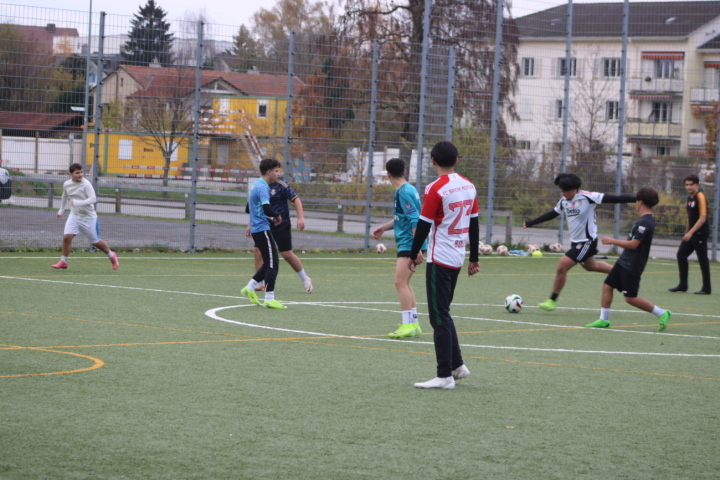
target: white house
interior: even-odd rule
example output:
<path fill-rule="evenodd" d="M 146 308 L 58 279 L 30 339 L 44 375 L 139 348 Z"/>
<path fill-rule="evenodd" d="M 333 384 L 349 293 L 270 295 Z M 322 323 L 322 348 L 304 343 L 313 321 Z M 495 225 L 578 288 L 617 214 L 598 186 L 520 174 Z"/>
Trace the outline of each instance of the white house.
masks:
<path fill-rule="evenodd" d="M 517 146 L 535 153 L 557 150 L 562 139 L 562 125 L 564 102 L 564 73 L 570 71 L 570 125 L 567 143 L 586 142 L 585 148 L 616 145 L 619 120 L 623 10 L 623 3 L 573 4 L 572 47 L 570 64 L 566 66 L 566 35 L 567 5 L 559 6 L 516 19 L 519 35 L 518 65 L 520 74 L 515 98 L 520 120 L 509 124 L 510 133 L 519 141 Z M 705 128 L 702 120 L 695 118 L 692 110 L 713 109 L 711 102 L 717 101 L 720 84 L 720 1 L 678 1 L 674 2 L 630 2 L 628 36 L 624 153 L 646 156 L 666 156 L 705 155 Z"/>

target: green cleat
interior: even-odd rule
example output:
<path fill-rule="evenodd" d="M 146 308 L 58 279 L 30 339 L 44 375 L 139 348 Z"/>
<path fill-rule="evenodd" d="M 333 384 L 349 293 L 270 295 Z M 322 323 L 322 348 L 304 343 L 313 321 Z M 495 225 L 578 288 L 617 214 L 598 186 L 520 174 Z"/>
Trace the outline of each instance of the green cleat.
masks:
<path fill-rule="evenodd" d="M 287 306 L 284 305 L 280 302 L 276 300 L 265 300 L 262 306 L 265 308 L 278 309 L 287 309 Z"/>
<path fill-rule="evenodd" d="M 660 332 L 664 331 L 667 327 L 669 321 L 672 315 L 672 312 L 668 310 L 665 310 L 665 313 L 658 318 L 659 322 L 659 327 L 658 325 L 657 331 Z"/>
<path fill-rule="evenodd" d="M 418 323 L 413 323 L 411 324 L 399 324 L 398 329 L 394 332 L 389 334 L 389 338 L 403 338 L 414 337 L 418 336 L 422 334 L 421 328 L 420 328 Z"/>
<path fill-rule="evenodd" d="M 607 321 L 600 319 L 598 319 L 598 320 L 592 323 L 586 325 L 586 327 L 591 328 L 611 328 L 611 323 Z"/>
<path fill-rule="evenodd" d="M 556 302 L 551 299 L 546 300 L 546 301 L 539 304 L 538 307 L 546 311 L 550 311 L 554 310 L 556 306 Z"/>
<path fill-rule="evenodd" d="M 241 294 L 248 298 L 248 300 L 254 304 L 259 305 L 261 305 L 257 295 L 255 291 L 251 290 L 246 286 L 241 290 Z"/>

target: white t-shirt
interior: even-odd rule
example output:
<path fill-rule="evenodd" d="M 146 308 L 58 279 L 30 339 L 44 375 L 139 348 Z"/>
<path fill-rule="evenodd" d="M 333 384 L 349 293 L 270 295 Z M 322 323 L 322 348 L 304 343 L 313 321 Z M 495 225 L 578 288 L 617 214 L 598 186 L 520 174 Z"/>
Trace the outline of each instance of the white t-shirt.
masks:
<path fill-rule="evenodd" d="M 76 182 L 70 179 L 63 183 L 63 188 L 62 201 L 58 215 L 62 215 L 64 211 L 69 208 L 74 215 L 78 218 L 98 218 L 95 210 L 96 196 L 91 183 L 87 179 L 83 178 L 81 182 Z M 70 200 L 74 201 L 74 205 L 70 207 Z"/>
<path fill-rule="evenodd" d="M 596 211 L 596 205 L 602 203 L 604 194 L 579 190 L 572 200 L 566 200 L 563 196 L 553 210 L 560 214 L 565 214 L 572 243 L 584 242 L 590 240 L 594 240 L 597 236 Z"/>
<path fill-rule="evenodd" d="M 428 253 L 428 262 L 451 268 L 461 268 L 465 260 L 465 254 L 471 217 L 477 217 L 479 211 L 477 195 L 475 186 L 468 180 L 457 173 L 443 175 L 426 187 L 420 218 L 432 224 L 429 236 Z"/>

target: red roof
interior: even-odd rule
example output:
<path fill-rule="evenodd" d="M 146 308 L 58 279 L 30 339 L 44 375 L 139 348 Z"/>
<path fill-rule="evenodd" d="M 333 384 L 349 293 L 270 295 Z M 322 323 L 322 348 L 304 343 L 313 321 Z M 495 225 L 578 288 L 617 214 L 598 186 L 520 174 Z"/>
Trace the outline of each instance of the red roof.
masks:
<path fill-rule="evenodd" d="M 135 95 L 158 97 L 181 96 L 190 94 L 195 86 L 195 69 L 191 67 L 147 67 L 127 65 L 120 65 L 143 87 L 143 91 L 136 92 Z M 246 96 L 259 97 L 285 97 L 287 93 L 287 76 L 283 75 L 256 73 L 226 72 L 207 70 L 202 70 L 201 84 L 206 85 L 217 80 L 224 80 Z M 298 95 L 304 84 L 299 78 L 293 76 L 293 95 Z"/>
<path fill-rule="evenodd" d="M 82 125 L 83 116 L 75 113 L 46 113 L 24 112 L 16 112 L 0 111 L 0 129 L 29 130 L 49 131 L 52 130 L 78 130 Z"/>
<path fill-rule="evenodd" d="M 13 25 L 15 29 L 22 31 L 27 40 L 51 46 L 53 45 L 53 37 L 58 36 L 78 37 L 79 35 L 77 28 L 56 28 L 54 24 L 49 24 L 43 27 L 39 26 Z"/>

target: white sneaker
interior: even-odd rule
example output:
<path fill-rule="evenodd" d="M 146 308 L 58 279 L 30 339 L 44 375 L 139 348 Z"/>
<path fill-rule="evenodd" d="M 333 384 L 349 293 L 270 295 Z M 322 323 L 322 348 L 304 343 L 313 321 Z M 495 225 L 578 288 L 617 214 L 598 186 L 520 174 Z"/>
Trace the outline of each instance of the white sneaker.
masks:
<path fill-rule="evenodd" d="M 456 369 L 453 370 L 452 373 L 453 378 L 456 380 L 464 379 L 470 375 L 470 371 L 469 370 L 465 365 L 462 365 Z"/>
<path fill-rule="evenodd" d="M 306 279 L 302 281 L 303 285 L 305 289 L 308 294 L 312 293 L 313 289 L 313 287 L 312 282 L 310 277 L 306 277 Z"/>
<path fill-rule="evenodd" d="M 453 377 L 441 378 L 442 377 L 437 377 L 428 381 L 420 383 L 416 383 L 413 385 L 417 388 L 428 389 L 438 389 L 451 390 L 455 388 L 455 381 Z"/>

